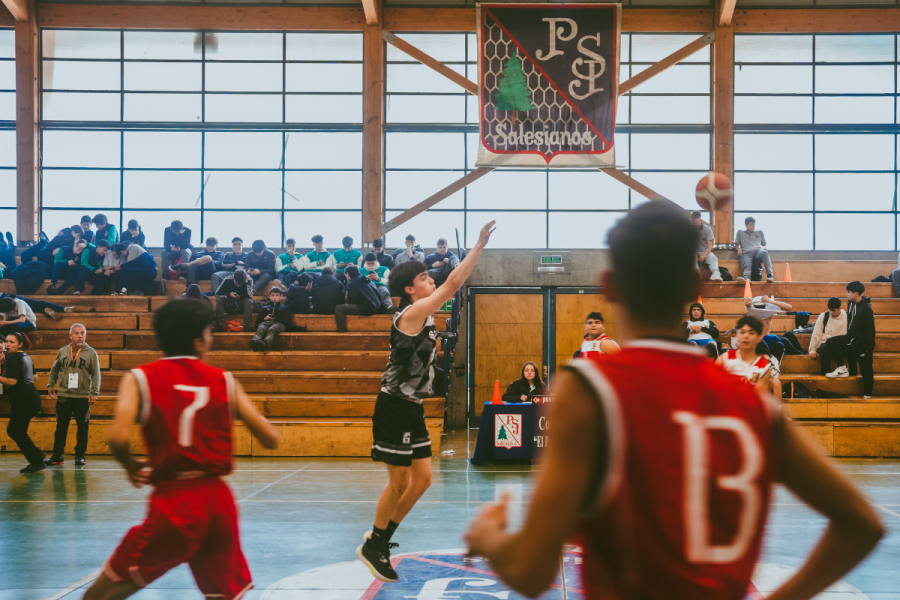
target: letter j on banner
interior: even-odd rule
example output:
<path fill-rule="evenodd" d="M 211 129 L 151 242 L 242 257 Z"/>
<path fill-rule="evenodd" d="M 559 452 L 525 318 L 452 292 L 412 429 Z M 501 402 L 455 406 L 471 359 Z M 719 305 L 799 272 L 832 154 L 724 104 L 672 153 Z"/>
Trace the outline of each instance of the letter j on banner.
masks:
<path fill-rule="evenodd" d="M 476 13 L 479 54 L 480 139 L 477 167 L 615 167 L 614 133 L 618 86 L 621 15 L 621 4 L 492 4 L 477 5 Z"/>

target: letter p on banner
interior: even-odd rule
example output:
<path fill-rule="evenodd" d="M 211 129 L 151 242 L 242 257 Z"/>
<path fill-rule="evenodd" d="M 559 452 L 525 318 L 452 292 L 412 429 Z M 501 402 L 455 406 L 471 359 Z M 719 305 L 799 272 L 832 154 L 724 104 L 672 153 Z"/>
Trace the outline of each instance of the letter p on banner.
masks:
<path fill-rule="evenodd" d="M 582 167 L 605 168 L 615 167 L 614 127 L 617 104 L 621 23 L 621 4 L 485 4 L 476 7 L 476 26 L 479 54 L 478 78 L 480 117 L 480 142 L 476 167 Z"/>

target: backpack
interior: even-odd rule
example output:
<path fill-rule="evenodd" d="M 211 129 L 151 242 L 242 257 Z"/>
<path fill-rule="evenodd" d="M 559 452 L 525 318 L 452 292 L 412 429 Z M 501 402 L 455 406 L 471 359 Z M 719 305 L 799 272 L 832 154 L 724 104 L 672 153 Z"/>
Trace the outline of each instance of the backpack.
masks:
<path fill-rule="evenodd" d="M 785 382 L 783 385 L 783 398 L 787 398 L 791 399 L 796 398 L 811 398 L 810 392 L 805 385 L 799 382 Z"/>
<path fill-rule="evenodd" d="M 815 393 L 815 398 L 828 399 L 845 399 L 850 396 L 837 393 L 819 389 Z"/>
<path fill-rule="evenodd" d="M 723 281 L 728 282 L 733 281 L 733 278 L 727 268 L 720 266 L 718 269 Z"/>

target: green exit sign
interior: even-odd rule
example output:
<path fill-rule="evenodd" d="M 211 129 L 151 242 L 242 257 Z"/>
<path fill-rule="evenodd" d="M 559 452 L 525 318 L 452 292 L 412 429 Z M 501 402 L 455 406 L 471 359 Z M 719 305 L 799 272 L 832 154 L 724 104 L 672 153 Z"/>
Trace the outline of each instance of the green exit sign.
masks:
<path fill-rule="evenodd" d="M 540 257 L 542 265 L 556 265 L 562 263 L 562 256 L 558 255 L 544 255 Z"/>

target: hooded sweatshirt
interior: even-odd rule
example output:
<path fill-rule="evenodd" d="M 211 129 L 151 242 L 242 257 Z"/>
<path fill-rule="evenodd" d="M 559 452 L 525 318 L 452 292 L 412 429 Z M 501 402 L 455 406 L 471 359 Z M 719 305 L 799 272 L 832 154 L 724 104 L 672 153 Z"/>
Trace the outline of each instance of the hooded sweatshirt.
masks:
<path fill-rule="evenodd" d="M 859 303 L 849 301 L 847 310 L 848 320 L 848 334 L 850 338 L 850 348 L 857 353 L 867 353 L 875 349 L 875 330 L 874 315 L 870 298 L 863 296 Z"/>
<path fill-rule="evenodd" d="M 812 335 L 809 346 L 809 353 L 817 352 L 822 343 L 832 337 L 846 335 L 848 322 L 847 313 L 842 309 L 838 317 L 830 316 L 828 311 L 821 313 L 817 319 Z M 828 320 L 827 327 L 824 323 L 826 315 L 828 315 Z"/>
<path fill-rule="evenodd" d="M 690 308 L 689 315 L 693 308 L 699 306 L 701 313 L 700 319 L 694 320 L 690 317 L 683 325 L 684 333 L 687 340 L 709 340 L 707 339 L 717 340 L 719 336 L 719 331 L 715 323 L 705 317 L 705 309 L 700 303 L 696 303 Z M 701 329 L 699 333 L 695 333 L 689 329 L 692 326 L 696 326 L 699 325 Z"/>
<path fill-rule="evenodd" d="M 99 396 L 101 381 L 101 374 L 98 357 L 96 351 L 85 343 L 80 349 L 75 348 L 70 344 L 60 349 L 50 371 L 48 380 L 47 389 L 53 390 L 58 379 L 60 384 L 58 395 L 62 398 L 83 398 Z M 74 382 L 77 378 L 77 385 L 70 388 L 70 381 Z"/>

